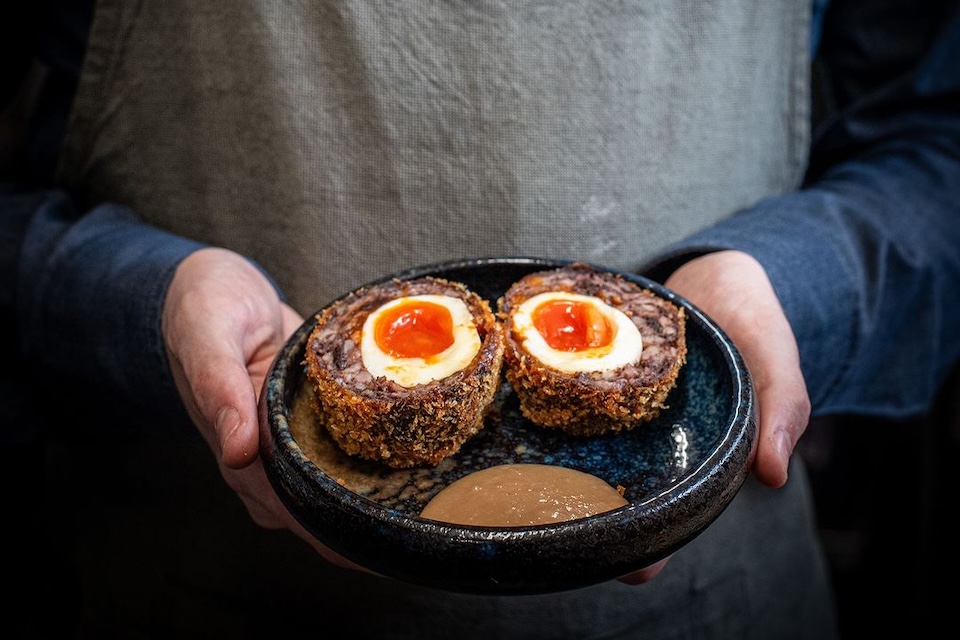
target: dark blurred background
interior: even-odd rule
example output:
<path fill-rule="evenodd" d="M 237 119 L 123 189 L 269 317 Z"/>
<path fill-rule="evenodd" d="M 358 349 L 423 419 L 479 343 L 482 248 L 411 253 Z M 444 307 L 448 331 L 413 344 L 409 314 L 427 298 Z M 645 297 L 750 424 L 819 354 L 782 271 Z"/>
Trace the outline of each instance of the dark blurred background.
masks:
<path fill-rule="evenodd" d="M 940 392 L 938 403 L 928 416 L 904 421 L 891 421 L 862 417 L 841 417 L 813 420 L 798 449 L 808 463 L 816 499 L 820 530 L 835 584 L 844 638 L 858 638 L 867 633 L 905 632 L 908 637 L 923 637 L 954 622 L 959 588 L 955 579 L 960 573 L 960 551 L 955 528 L 957 498 L 960 494 L 960 479 L 957 462 L 960 458 L 960 367 Z"/>

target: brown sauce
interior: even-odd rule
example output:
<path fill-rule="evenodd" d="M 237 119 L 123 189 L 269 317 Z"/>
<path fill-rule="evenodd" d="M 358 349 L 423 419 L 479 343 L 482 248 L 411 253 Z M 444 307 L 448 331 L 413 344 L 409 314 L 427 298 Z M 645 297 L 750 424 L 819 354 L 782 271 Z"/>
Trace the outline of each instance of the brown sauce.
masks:
<path fill-rule="evenodd" d="M 621 492 L 596 476 L 561 466 L 541 464 L 503 464 L 478 471 L 457 480 L 439 492 L 422 510 L 421 517 L 456 524 L 511 527 L 553 523 L 581 518 L 600 513 L 628 504 Z"/>

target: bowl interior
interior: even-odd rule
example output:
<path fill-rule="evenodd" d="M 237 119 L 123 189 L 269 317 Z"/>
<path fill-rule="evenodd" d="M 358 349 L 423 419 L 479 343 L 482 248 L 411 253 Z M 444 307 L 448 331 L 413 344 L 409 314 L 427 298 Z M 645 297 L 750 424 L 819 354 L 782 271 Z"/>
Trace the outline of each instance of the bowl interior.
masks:
<path fill-rule="evenodd" d="M 520 414 L 516 396 L 505 381 L 483 430 L 437 467 L 397 470 L 345 455 L 331 440 L 309 406 L 309 388 L 302 363 L 307 340 L 315 319 L 311 318 L 288 340 L 269 373 L 261 399 L 263 455 L 268 475 L 288 509 L 319 539 L 350 559 L 392 577 L 451 590 L 489 593 L 531 593 L 572 588 L 613 578 L 661 559 L 693 538 L 721 513 L 744 481 L 746 460 L 756 429 L 753 389 L 739 354 L 719 328 L 686 301 L 657 284 L 632 274 L 621 274 L 686 308 L 688 357 L 663 413 L 646 425 L 623 434 L 582 438 L 535 426 Z M 496 464 L 525 462 L 561 465 L 592 474 L 613 485 L 624 487 L 629 506 L 573 522 L 510 529 L 455 526 L 418 517 L 422 508 L 438 491 L 464 475 Z M 461 281 L 493 304 L 509 285 L 527 273 L 566 264 L 562 262 L 517 258 L 473 260 L 420 267 L 387 277 L 411 278 L 429 274 Z"/>

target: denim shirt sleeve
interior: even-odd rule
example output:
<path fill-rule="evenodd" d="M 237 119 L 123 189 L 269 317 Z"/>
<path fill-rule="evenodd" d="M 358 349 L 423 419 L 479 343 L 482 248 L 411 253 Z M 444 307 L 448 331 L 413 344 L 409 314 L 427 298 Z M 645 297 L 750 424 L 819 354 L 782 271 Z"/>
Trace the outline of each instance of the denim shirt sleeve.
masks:
<path fill-rule="evenodd" d="M 815 414 L 860 413 L 896 418 L 919 414 L 928 410 L 941 384 L 960 358 L 960 67 L 960 16 L 953 15 L 914 70 L 860 92 L 846 90 L 836 112 L 824 124 L 813 148 L 808 181 L 800 191 L 765 200 L 672 246 L 642 271 L 663 281 L 676 266 L 694 256 L 721 249 L 737 249 L 755 256 L 765 267 L 799 342 L 802 366 Z"/>
<path fill-rule="evenodd" d="M 22 355 L 33 371 L 67 383 L 74 379 L 109 391 L 137 405 L 156 407 L 178 407 L 179 399 L 169 371 L 160 329 L 162 304 L 175 270 L 182 259 L 203 245 L 143 224 L 132 211 L 118 205 L 103 204 L 78 217 L 64 193 L 48 190 L 34 200 L 35 208 L 27 225 L 19 259 L 15 294 Z"/>
<path fill-rule="evenodd" d="M 812 152 L 810 179 L 802 191 L 763 201 L 667 250 L 646 272 L 661 279 L 680 261 L 702 252 L 726 248 L 748 251 L 764 264 L 797 335 L 803 367 L 816 412 L 862 412 L 896 416 L 922 411 L 960 354 L 960 248 L 960 80 L 958 20 L 955 16 L 918 64 L 910 59 L 903 73 L 882 83 L 844 86 L 835 115 L 824 126 Z M 0 278 L 10 286 L 0 300 L 4 314 L 15 304 L 22 345 L 32 365 L 96 380 L 159 407 L 175 398 L 159 334 L 160 303 L 178 262 L 201 245 L 140 223 L 134 212 L 108 203 L 80 215 L 62 192 L 38 191 L 26 199 L 0 198 Z M 844 21 L 844 16 L 878 15 L 853 2 L 832 1 L 816 40 L 828 47 L 837 34 L 858 26 Z M 894 49 L 926 32 L 903 24 L 867 41 Z M 845 78 L 873 78 L 859 66 L 832 65 L 837 86 Z M 914 4 L 903 0 L 883 0 L 919 14 Z M 849 12 L 836 14 L 833 7 L 852 6 Z"/>
<path fill-rule="evenodd" d="M 0 179 L 0 324 L 5 330 L 3 351 L 12 362 L 0 381 L 13 400 L 19 401 L 26 379 L 55 385 L 58 397 L 83 395 L 82 387 L 107 392 L 102 397 L 156 412 L 167 410 L 182 419 L 181 406 L 168 366 L 161 332 L 161 311 L 164 294 L 180 261 L 202 245 L 144 224 L 133 211 L 115 204 L 103 204 L 79 210 L 68 193 L 56 187 L 55 171 L 57 155 L 81 64 L 94 3 L 83 1 L 60 5 L 48 15 L 33 11 L 34 21 L 7 35 L 17 35 L 18 49 L 44 69 L 43 89 L 21 127 L 19 145 L 6 147 L 14 159 L 3 164 Z M 0 78 L 4 85 L 2 108 L 6 108 L 29 72 L 28 65 L 0 59 Z M 4 432 L 3 438 L 21 436 Z"/>

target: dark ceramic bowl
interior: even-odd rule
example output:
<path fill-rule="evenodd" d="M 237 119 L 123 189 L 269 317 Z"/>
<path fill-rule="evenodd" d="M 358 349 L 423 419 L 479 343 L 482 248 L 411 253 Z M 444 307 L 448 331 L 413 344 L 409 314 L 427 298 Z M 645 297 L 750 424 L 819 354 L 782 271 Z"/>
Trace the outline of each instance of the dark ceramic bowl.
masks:
<path fill-rule="evenodd" d="M 261 450 L 268 477 L 287 508 L 317 539 L 350 560 L 394 579 L 451 591 L 492 594 L 532 594 L 571 589 L 611 580 L 661 560 L 693 539 L 720 515 L 741 487 L 747 473 L 745 465 L 757 431 L 754 392 L 742 358 L 725 334 L 705 315 L 686 300 L 658 284 L 630 273 L 616 272 L 686 309 L 688 358 L 669 397 L 669 409 L 647 425 L 621 435 L 579 438 L 531 425 L 519 412 L 516 399 L 506 383 L 487 427 L 436 468 L 397 471 L 346 456 L 334 445 L 306 406 L 303 361 L 307 339 L 316 321 L 312 316 L 289 339 L 269 372 L 261 399 Z M 629 504 L 609 512 L 569 522 L 518 528 L 485 528 L 444 524 L 417 516 L 434 494 L 464 475 L 500 463 L 540 463 L 570 467 L 624 487 Z M 390 277 L 408 278 L 435 275 L 462 282 L 493 303 L 515 281 L 529 273 L 568 263 L 526 258 L 492 258 L 419 267 Z"/>

